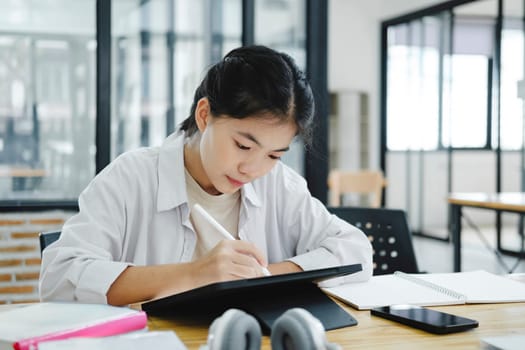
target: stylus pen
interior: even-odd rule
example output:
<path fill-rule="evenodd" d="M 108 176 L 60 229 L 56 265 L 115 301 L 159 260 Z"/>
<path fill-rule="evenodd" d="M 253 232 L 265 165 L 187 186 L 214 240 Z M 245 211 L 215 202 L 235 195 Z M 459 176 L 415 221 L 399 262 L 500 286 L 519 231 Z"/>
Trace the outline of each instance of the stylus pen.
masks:
<path fill-rule="evenodd" d="M 229 240 L 235 240 L 235 238 L 206 211 L 203 207 L 198 204 L 194 204 L 193 209 L 201 214 L 202 217 L 210 224 L 225 238 Z M 263 274 L 266 276 L 270 276 L 271 274 L 266 267 L 262 267 Z"/>

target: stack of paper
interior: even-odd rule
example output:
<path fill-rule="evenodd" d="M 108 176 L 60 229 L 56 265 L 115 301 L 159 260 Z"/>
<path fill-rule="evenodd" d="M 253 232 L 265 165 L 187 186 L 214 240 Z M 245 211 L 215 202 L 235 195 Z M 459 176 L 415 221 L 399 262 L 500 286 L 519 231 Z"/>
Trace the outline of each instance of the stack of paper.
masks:
<path fill-rule="evenodd" d="M 98 304 L 64 303 L 39 303 L 19 307 L 0 313 L 0 350 L 23 350 L 36 349 L 40 343 L 45 341 L 75 337 L 88 337 L 107 336 L 145 329 L 147 324 L 147 316 L 145 312 L 123 307 L 116 307 Z"/>
<path fill-rule="evenodd" d="M 39 346 L 39 350 L 69 350 L 73 349 L 78 350 L 134 350 L 155 349 L 188 350 L 174 332 L 170 331 L 158 331 L 156 332 L 143 332 L 123 335 L 100 338 L 73 338 L 64 340 L 44 342 Z"/>

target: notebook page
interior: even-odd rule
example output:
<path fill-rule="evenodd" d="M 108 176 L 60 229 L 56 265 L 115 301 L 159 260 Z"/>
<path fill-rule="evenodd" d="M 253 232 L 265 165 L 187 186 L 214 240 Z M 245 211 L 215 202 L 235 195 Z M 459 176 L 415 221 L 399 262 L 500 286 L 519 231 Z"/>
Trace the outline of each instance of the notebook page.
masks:
<path fill-rule="evenodd" d="M 382 275 L 378 276 L 372 276 L 368 282 L 350 283 L 328 288 L 322 288 L 326 293 L 335 297 L 345 302 L 358 309 L 363 310 L 370 309 L 376 307 L 397 304 L 410 304 L 423 306 L 440 305 L 464 304 L 463 300 L 447 295 L 428 287 L 394 275 Z"/>
<path fill-rule="evenodd" d="M 455 291 L 466 296 L 468 303 L 486 303 L 509 302 L 521 302 L 525 301 L 525 283 L 519 282 L 506 277 L 490 273 L 482 270 L 477 271 L 450 273 L 443 273 L 423 274 L 411 275 L 419 278 Z"/>

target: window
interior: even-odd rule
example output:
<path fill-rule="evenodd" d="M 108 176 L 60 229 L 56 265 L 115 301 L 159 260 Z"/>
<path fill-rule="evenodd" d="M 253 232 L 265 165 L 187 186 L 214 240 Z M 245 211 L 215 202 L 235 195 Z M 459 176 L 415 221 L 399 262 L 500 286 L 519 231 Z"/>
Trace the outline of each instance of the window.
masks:
<path fill-rule="evenodd" d="M 497 147 L 498 116 L 501 121 L 501 148 L 505 150 L 516 150 L 521 148 L 523 143 L 523 99 L 518 96 L 518 83 L 523 80 L 524 45 L 523 22 L 517 19 L 507 18 L 501 36 L 500 94 L 499 111 L 495 93 L 497 83 L 494 58 L 494 41 L 495 19 L 481 16 L 463 16 L 459 14 L 454 19 L 452 36 L 447 35 L 450 17 L 443 15 L 428 17 L 389 27 L 387 33 L 388 40 L 387 59 L 387 114 L 387 148 L 394 151 L 411 150 L 436 150 L 444 147 L 477 149 Z M 451 39 L 451 44 L 446 43 Z"/>
<path fill-rule="evenodd" d="M 95 172 L 95 134 L 95 96 L 94 92 L 95 70 L 95 0 L 81 0 L 75 1 L 57 0 L 43 1 L 5 2 L 0 3 L 0 102 L 0 197 L 4 200 L 15 200 L 26 199 L 37 200 L 76 199 L 79 193 L 93 177 Z"/>
<path fill-rule="evenodd" d="M 444 58 L 445 66 L 450 68 L 445 71 L 444 77 L 443 110 L 442 145 L 446 147 L 451 146 L 455 148 L 482 148 L 487 145 L 488 81 L 489 61 L 487 57 L 482 55 L 467 55 L 457 54 L 452 56 L 448 55 Z"/>
<path fill-rule="evenodd" d="M 112 135 L 112 158 L 128 150 L 143 146 L 160 145 L 166 136 L 172 132 L 189 114 L 194 92 L 201 80 L 207 67 L 219 60 L 231 49 L 241 45 L 241 0 L 231 0 L 219 2 L 201 0 L 191 1 L 157 1 L 122 0 L 114 2 L 112 13 L 113 69 L 113 92 Z"/>
<path fill-rule="evenodd" d="M 397 29 L 393 35 L 397 35 L 388 51 L 388 96 L 387 100 L 388 120 L 388 149 L 393 150 L 428 150 L 438 148 L 438 94 L 439 80 L 438 72 L 439 54 L 436 48 L 431 46 L 411 46 L 403 44 L 404 38 L 408 33 L 409 29 L 406 25 Z M 402 42 L 397 45 L 396 40 Z"/>
<path fill-rule="evenodd" d="M 6 208 L 74 208 L 79 194 L 106 163 L 125 151 L 139 147 L 159 145 L 189 114 L 194 92 L 208 67 L 219 60 L 233 48 L 242 45 L 242 0 L 209 1 L 205 0 L 113 0 L 109 1 L 83 0 L 29 0 L 0 2 L 0 123 L 0 204 Z M 257 42 L 291 54 L 303 70 L 306 65 L 306 4 L 304 0 L 261 1 L 254 2 Z M 101 112 L 97 120 L 96 90 L 97 71 L 103 82 L 107 77 L 104 71 L 111 40 L 111 102 L 104 100 L 99 105 Z M 303 152 L 298 146 L 296 152 L 291 151 L 286 162 L 302 172 Z M 267 26 L 269 16 L 280 19 L 278 26 Z M 100 22 L 102 40 L 97 44 L 95 33 Z M 96 136 L 96 127 L 109 133 Z M 97 68 L 97 53 L 104 63 Z M 104 26 L 111 23 L 110 33 Z"/>

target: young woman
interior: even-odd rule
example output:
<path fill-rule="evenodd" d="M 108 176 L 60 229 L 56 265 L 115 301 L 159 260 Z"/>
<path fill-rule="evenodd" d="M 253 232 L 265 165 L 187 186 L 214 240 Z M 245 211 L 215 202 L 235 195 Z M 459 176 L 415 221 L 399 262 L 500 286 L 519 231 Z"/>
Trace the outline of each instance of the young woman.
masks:
<path fill-rule="evenodd" d="M 190 115 L 181 125 L 178 131 L 167 138 L 162 146 L 139 149 L 122 154 L 96 176 L 79 197 L 80 212 L 65 223 L 60 239 L 44 250 L 39 288 L 41 300 L 77 301 L 123 305 L 153 299 L 220 281 L 262 276 L 264 266 L 273 274 L 278 274 L 361 262 L 364 271 L 347 278 L 365 281 L 372 273 L 372 247 L 361 231 L 329 213 L 321 202 L 310 195 L 304 179 L 279 160 L 298 134 L 308 141 L 314 110 L 313 96 L 306 78 L 288 55 L 260 46 L 234 49 L 220 62 L 212 66 L 196 91 Z M 195 219 L 192 210 L 194 203 L 199 204 L 238 240 L 227 240 L 205 221 Z"/>

